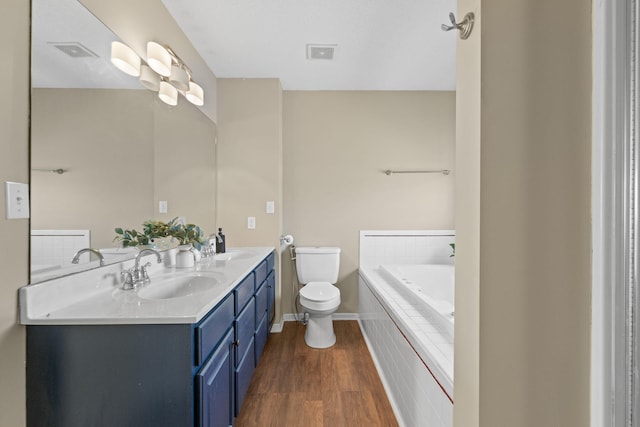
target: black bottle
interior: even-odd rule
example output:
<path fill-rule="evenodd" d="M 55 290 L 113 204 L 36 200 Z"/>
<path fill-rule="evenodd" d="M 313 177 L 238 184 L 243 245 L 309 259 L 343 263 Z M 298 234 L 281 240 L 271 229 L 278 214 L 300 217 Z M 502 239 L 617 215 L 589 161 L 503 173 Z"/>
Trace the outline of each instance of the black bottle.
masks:
<path fill-rule="evenodd" d="M 219 230 L 218 234 L 216 238 L 216 253 L 223 253 L 226 251 L 226 247 L 225 236 L 222 232 L 222 228 L 219 228 Z"/>

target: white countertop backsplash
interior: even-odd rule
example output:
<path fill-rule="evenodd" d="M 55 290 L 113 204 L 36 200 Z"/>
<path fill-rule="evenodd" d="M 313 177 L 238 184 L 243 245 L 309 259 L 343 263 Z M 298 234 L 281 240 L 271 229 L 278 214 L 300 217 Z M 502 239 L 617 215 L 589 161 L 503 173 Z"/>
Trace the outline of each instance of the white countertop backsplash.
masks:
<path fill-rule="evenodd" d="M 163 299 L 146 299 L 138 296 L 138 290 L 122 290 L 121 272 L 134 266 L 134 259 L 19 288 L 20 322 L 26 325 L 130 324 L 145 324 L 196 323 L 220 301 L 269 254 L 273 251 L 273 247 L 230 248 L 227 253 L 233 255 L 234 251 L 242 252 L 244 256 L 222 260 L 206 259 L 192 268 L 168 268 L 162 263 L 158 264 L 154 254 L 144 256 L 139 264 L 152 263 L 148 270 L 151 282 L 143 287 L 153 287 L 155 278 L 178 277 L 189 274 L 215 277 L 220 283 L 206 291 L 177 298 Z"/>

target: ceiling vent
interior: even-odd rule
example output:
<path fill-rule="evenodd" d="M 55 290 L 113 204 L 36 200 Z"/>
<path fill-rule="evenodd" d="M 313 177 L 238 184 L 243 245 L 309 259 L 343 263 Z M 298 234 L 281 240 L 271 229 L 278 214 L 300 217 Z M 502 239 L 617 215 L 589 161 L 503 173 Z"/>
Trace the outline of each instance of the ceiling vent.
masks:
<path fill-rule="evenodd" d="M 337 45 L 333 44 L 307 44 L 307 59 L 314 60 L 318 59 L 321 60 L 333 60 L 335 51 Z"/>
<path fill-rule="evenodd" d="M 67 55 L 73 58 L 77 58 L 98 57 L 98 55 L 93 52 L 82 44 L 78 42 L 50 42 L 50 44 L 66 54 Z"/>

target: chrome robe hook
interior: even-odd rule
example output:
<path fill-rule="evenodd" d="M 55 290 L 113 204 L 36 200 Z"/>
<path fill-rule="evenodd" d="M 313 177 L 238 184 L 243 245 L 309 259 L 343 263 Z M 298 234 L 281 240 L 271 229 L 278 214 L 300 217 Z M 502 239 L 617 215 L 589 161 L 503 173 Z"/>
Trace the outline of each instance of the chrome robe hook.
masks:
<path fill-rule="evenodd" d="M 443 31 L 450 31 L 456 29 L 460 31 L 460 38 L 465 41 L 470 35 L 472 31 L 474 23 L 474 16 L 473 12 L 468 12 L 460 23 L 456 23 L 456 19 L 454 14 L 450 12 L 449 17 L 453 26 L 449 26 L 445 24 L 442 24 L 441 27 Z"/>

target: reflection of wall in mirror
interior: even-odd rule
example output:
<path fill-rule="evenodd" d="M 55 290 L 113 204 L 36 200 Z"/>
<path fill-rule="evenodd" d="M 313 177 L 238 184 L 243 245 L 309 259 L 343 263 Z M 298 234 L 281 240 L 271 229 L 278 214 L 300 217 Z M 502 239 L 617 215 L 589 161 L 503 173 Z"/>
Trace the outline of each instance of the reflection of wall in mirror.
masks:
<path fill-rule="evenodd" d="M 153 93 L 145 90 L 54 89 L 34 89 L 32 95 L 32 169 L 66 169 L 62 175 L 36 171 L 32 172 L 32 227 L 44 229 L 91 229 L 92 247 L 113 247 L 114 227 L 132 227 L 140 229 L 143 221 L 150 218 L 185 216 L 188 221 L 199 224 L 207 231 L 214 230 L 215 166 L 215 125 L 203 116 L 201 112 L 186 103 L 170 108 L 161 103 Z M 168 200 L 169 211 L 165 216 L 157 213 L 157 200 Z"/>

